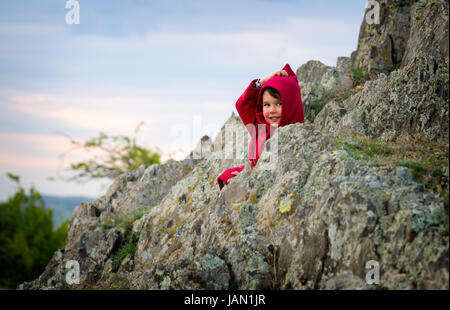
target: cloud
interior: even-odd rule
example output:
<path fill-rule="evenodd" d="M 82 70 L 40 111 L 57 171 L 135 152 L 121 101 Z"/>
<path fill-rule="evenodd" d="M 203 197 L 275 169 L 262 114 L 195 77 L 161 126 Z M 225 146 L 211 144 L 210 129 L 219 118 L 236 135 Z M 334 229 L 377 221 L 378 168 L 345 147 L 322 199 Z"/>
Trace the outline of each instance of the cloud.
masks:
<path fill-rule="evenodd" d="M 123 132 L 135 127 L 143 118 L 142 114 L 130 112 L 124 113 L 125 108 L 117 109 L 117 106 L 129 106 L 129 99 L 121 98 L 83 98 L 46 94 L 31 94 L 29 95 L 17 95 L 10 97 L 11 101 L 15 103 L 10 106 L 14 110 L 29 114 L 35 117 L 47 118 L 61 120 L 83 128 L 93 129 L 98 131 L 117 132 Z M 151 117 L 146 116 L 146 119 L 151 121 Z"/>
<path fill-rule="evenodd" d="M 0 132 L 0 143 L 2 151 L 10 150 L 19 146 L 23 146 L 22 151 L 28 150 L 32 153 L 41 153 L 53 154 L 55 152 L 61 152 L 70 147 L 70 142 L 66 137 L 54 135 L 25 134 L 20 133 Z"/>
<path fill-rule="evenodd" d="M 155 71 L 163 73 L 164 67 L 161 63 L 162 58 L 168 71 L 174 67 L 171 63 L 188 70 L 194 66 L 206 66 L 211 65 L 224 67 L 266 65 L 279 64 L 281 60 L 293 62 L 298 62 L 298 66 L 310 59 L 318 59 L 334 65 L 337 58 L 344 52 L 350 54 L 352 50 L 348 50 L 348 41 L 353 42 L 357 40 L 357 33 L 353 24 L 338 19 L 334 20 L 324 19 L 320 20 L 287 18 L 268 25 L 264 25 L 259 29 L 217 33 L 212 31 L 191 32 L 173 31 L 150 31 L 143 35 L 134 34 L 124 37 L 107 37 L 95 35 L 87 35 L 76 37 L 70 43 L 73 47 L 88 46 L 91 51 L 109 51 L 105 56 L 120 60 L 120 55 L 132 55 L 132 59 L 125 59 L 123 63 L 114 64 L 116 68 L 121 69 L 123 64 L 127 63 L 131 69 L 139 65 L 134 60 L 138 59 L 142 60 L 141 66 L 147 69 L 149 64 L 153 64 Z M 191 72 L 194 77 L 197 72 Z"/>
<path fill-rule="evenodd" d="M 36 23 L 32 23 L 4 22 L 0 22 L 0 35 L 3 36 L 11 36 L 11 37 L 15 36 L 26 35 L 28 36 L 50 34 L 48 35 L 62 34 L 66 31 L 63 25 L 45 25 Z"/>
<path fill-rule="evenodd" d="M 115 112 L 109 112 L 94 110 L 82 109 L 75 107 L 66 107 L 55 109 L 57 110 L 42 108 L 37 109 L 33 106 L 29 105 L 23 105 L 18 107 L 18 110 L 35 115 L 35 116 L 53 118 L 69 122 L 77 126 L 90 129 L 109 132 L 113 131 L 115 132 L 128 130 L 137 124 L 142 120 L 142 116 L 138 115 L 125 115 Z"/>
<path fill-rule="evenodd" d="M 59 168 L 57 163 L 54 159 L 50 158 L 45 158 L 37 157 L 34 155 L 10 154 L 0 154 L 0 165 L 6 167 L 9 169 L 14 169 L 18 167 L 25 167 L 44 168 L 48 168 L 55 169 Z"/>
<path fill-rule="evenodd" d="M 69 138 L 59 135 L 21 134 L 22 133 L 0 132 L 0 165 L 6 167 L 29 167 L 55 169 L 64 169 L 70 167 L 70 162 L 83 161 L 94 153 L 88 153 L 82 150 L 75 151 L 68 153 L 64 159 L 59 156 L 74 148 Z"/>
<path fill-rule="evenodd" d="M 244 80 L 246 85 L 250 79 L 288 63 L 295 69 L 309 59 L 321 60 L 334 66 L 337 57 L 342 53 L 335 53 L 339 46 L 329 47 L 328 38 L 348 36 L 354 25 L 337 17 L 335 20 L 322 19 L 286 18 L 267 24 L 262 23 L 258 29 L 215 33 L 211 31 L 194 32 L 150 31 L 142 35 L 133 34 L 126 36 L 77 35 L 69 36 L 57 27 L 44 26 L 35 30 L 27 25 L 8 24 L 11 31 L 17 30 L 20 35 L 38 32 L 54 32 L 54 39 L 62 39 L 56 48 L 63 47 L 64 57 L 55 59 L 54 68 L 63 72 L 72 73 L 76 86 L 73 90 L 70 82 L 65 81 L 64 89 L 58 89 L 57 80 L 54 88 L 44 92 L 38 92 L 17 90 L 9 93 L 9 109 L 37 118 L 62 122 L 93 131 L 104 131 L 110 134 L 130 134 L 139 122 L 144 121 L 146 126 L 140 135 L 147 142 L 166 147 L 176 138 L 167 136 L 174 124 L 191 124 L 195 114 L 202 114 L 206 120 L 220 126 L 234 109 L 234 103 L 247 85 L 233 86 L 219 77 L 223 75 L 232 76 L 237 68 L 236 80 Z M 195 137 L 186 142 L 189 146 L 196 143 L 200 137 Z M 148 86 L 143 86 L 148 79 L 152 80 Z M 123 81 L 114 79 L 124 77 Z M 85 71 L 78 68 L 90 68 Z M 254 72 L 254 67 L 261 71 Z"/>
<path fill-rule="evenodd" d="M 8 133 L 2 132 L 0 135 L 0 171 L 8 171 L 13 172 L 20 171 L 25 172 L 27 179 L 30 175 L 32 170 L 46 170 L 46 178 L 52 174 L 58 173 L 64 169 L 69 167 L 69 162 L 58 157 L 58 155 L 68 150 L 71 146 L 68 139 L 60 136 L 44 135 L 28 134 Z M 80 160 L 84 157 L 79 154 L 75 153 L 69 156 L 71 160 Z"/>
<path fill-rule="evenodd" d="M 52 135 L 22 134 L 0 132 L 0 171 L 15 171 L 27 169 L 42 169 L 46 170 L 47 176 L 66 177 L 70 175 L 69 169 L 71 163 L 84 161 L 95 156 L 106 156 L 106 153 L 99 151 L 92 151 L 88 152 L 83 149 L 79 149 L 69 152 L 73 147 L 68 138 L 62 136 Z M 186 143 L 182 144 L 175 144 L 161 147 L 157 146 L 150 147 L 152 150 L 160 153 L 162 163 L 171 158 L 182 161 L 194 147 Z M 64 157 L 60 156 L 65 153 Z"/>
<path fill-rule="evenodd" d="M 80 96 L 71 97 L 60 94 L 28 93 L 21 94 L 17 92 L 8 96 L 8 108 L 17 112 L 24 113 L 36 118 L 58 121 L 68 122 L 77 127 L 90 129 L 96 133 L 102 131 L 112 135 L 132 135 L 138 123 L 145 122 L 139 133 L 139 137 L 163 147 L 173 143 L 177 138 L 169 135 L 175 126 L 182 125 L 187 133 L 185 137 L 187 145 L 195 144 L 202 134 L 192 135 L 193 119 L 199 114 L 202 118 L 201 122 L 203 127 L 210 123 L 214 124 L 219 128 L 234 109 L 234 101 L 222 101 L 215 99 L 197 99 L 193 98 L 173 100 L 162 97 L 150 98 L 145 96 L 141 97 L 102 97 Z"/>
<path fill-rule="evenodd" d="M 160 148 L 165 162 L 169 155 L 182 160 L 204 134 L 214 136 L 234 109 L 235 102 L 252 79 L 266 75 L 288 62 L 294 70 L 307 61 L 313 59 L 334 66 L 338 56 L 349 56 L 356 44 L 363 8 L 356 18 L 344 18 L 333 13 L 347 11 L 353 13 L 352 5 L 334 2 L 303 4 L 300 0 L 290 4 L 233 1 L 214 3 L 210 1 L 187 3 L 181 0 L 179 4 L 162 2 L 140 3 L 133 1 L 108 3 L 86 2 L 82 7 L 81 25 L 71 26 L 64 24 L 65 9 L 52 2 L 38 2 L 30 4 L 8 4 L 0 13 L 4 18 L 0 25 L 0 118 L 1 122 L 0 145 L 0 168 L 17 167 L 51 193 L 53 185 L 43 181 L 42 171 L 54 171 L 59 164 L 58 155 L 71 147 L 63 136 L 45 134 L 55 129 L 64 130 L 73 137 L 79 139 L 93 138 L 100 130 L 112 135 L 133 135 L 136 125 L 141 121 L 146 122 L 138 134 L 138 144 L 150 148 Z M 200 131 L 196 132 L 193 123 L 196 116 L 201 117 Z M 75 187 L 59 184 L 62 192 L 75 191 Z M 71 158 L 82 160 L 88 154 L 74 153 Z"/>

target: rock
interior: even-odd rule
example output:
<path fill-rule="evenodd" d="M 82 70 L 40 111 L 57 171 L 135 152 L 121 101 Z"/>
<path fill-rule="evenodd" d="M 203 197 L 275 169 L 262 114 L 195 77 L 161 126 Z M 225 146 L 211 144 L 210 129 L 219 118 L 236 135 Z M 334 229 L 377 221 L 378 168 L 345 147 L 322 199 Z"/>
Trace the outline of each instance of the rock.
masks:
<path fill-rule="evenodd" d="M 302 100 L 304 108 L 305 118 L 310 120 L 314 118 L 317 113 L 318 105 L 323 104 L 331 99 L 338 92 L 342 92 L 351 88 L 353 84 L 352 77 L 352 73 L 350 69 L 350 61 L 348 57 L 338 57 L 336 68 L 327 66 L 318 61 L 309 61 L 297 69 L 297 74 L 302 95 Z"/>
<path fill-rule="evenodd" d="M 187 161 L 192 161 L 192 166 L 194 166 L 201 162 L 202 160 L 207 158 L 210 154 L 212 150 L 212 145 L 211 147 L 212 142 L 210 137 L 206 135 L 204 135 L 197 144 L 193 151 L 184 159 L 184 162 L 187 163 Z"/>
<path fill-rule="evenodd" d="M 366 290 L 371 287 L 362 279 L 356 276 L 350 271 L 344 271 L 339 274 L 331 278 L 327 281 L 323 281 L 322 288 L 328 290 Z"/>
<path fill-rule="evenodd" d="M 414 4 L 411 9 L 411 29 L 402 61 L 402 68 L 410 65 L 421 55 L 426 54 L 426 59 L 444 60 L 448 60 L 449 50 L 449 5 L 448 1 L 438 0 L 429 1 L 421 0 Z M 430 63 L 431 67 L 427 71 L 436 72 L 436 64 Z"/>
<path fill-rule="evenodd" d="M 139 168 L 119 176 L 104 195 L 94 201 L 81 204 L 75 209 L 69 228 L 66 245 L 54 254 L 43 273 L 36 280 L 20 284 L 20 289 L 276 289 L 448 289 L 448 219 L 443 197 L 426 191 L 423 184 L 415 182 L 409 168 L 374 165 L 350 156 L 344 149 L 329 142 L 333 136 L 359 134 L 386 140 L 407 133 L 422 132 L 430 139 L 448 139 L 448 49 L 442 48 L 443 32 L 441 25 L 448 21 L 448 1 L 396 1 L 378 0 L 383 8 L 383 24 L 378 26 L 362 25 L 358 49 L 351 59 L 339 57 L 335 69 L 311 60 L 297 70 L 304 98 L 326 98 L 325 92 L 347 87 L 344 79 L 356 62 L 379 73 L 359 88 L 352 89 L 353 95 L 343 101 L 329 99 L 313 123 L 293 124 L 279 128 L 270 140 L 255 167 L 251 170 L 247 157 L 249 136 L 239 117 L 232 114 L 215 139 L 203 137 L 194 149 L 202 158 L 193 158 L 194 151 L 183 161 L 168 160 L 165 164 Z M 403 65 L 390 73 L 389 66 L 369 57 L 365 44 L 371 39 L 379 50 L 392 52 L 391 63 Z M 245 165 L 245 169 L 220 191 L 216 179 L 226 168 Z M 76 260 L 80 267 L 80 284 L 67 285 L 65 265 L 70 260 Z M 380 287 L 366 283 L 366 263 L 373 260 L 379 264 Z M 421 39 L 430 39 L 430 51 Z M 405 22 L 410 11 L 412 18 L 408 27 Z M 448 164 L 442 172 L 448 180 Z M 402 45 L 401 35 L 410 39 Z M 389 34 L 393 39 L 384 45 Z M 356 141 L 352 147 L 362 147 Z"/>
<path fill-rule="evenodd" d="M 431 140 L 448 140 L 449 128 L 448 123 L 449 77 L 448 42 L 448 2 L 442 1 L 418 1 L 414 3 L 406 1 L 407 6 L 399 6 L 397 10 L 411 11 L 411 22 L 409 35 L 401 68 L 390 73 L 380 73 L 377 78 L 366 82 L 362 91 L 356 93 L 343 103 L 332 101 L 325 106 L 314 120 L 319 129 L 328 134 L 336 136 L 359 134 L 381 139 L 386 141 L 403 135 L 420 134 Z M 363 26 L 359 37 L 366 35 Z M 389 23 L 384 26 L 376 26 L 386 30 Z M 383 34 L 372 33 L 375 38 Z"/>
<path fill-rule="evenodd" d="M 410 31 L 411 10 L 414 0 L 378 0 L 379 9 L 379 23 L 368 23 L 366 16 L 371 8 L 367 8 L 363 18 L 358 39 L 358 45 L 357 50 L 352 53 L 351 58 L 352 68 L 361 68 L 362 71 L 369 74 L 372 78 L 377 74 L 381 72 L 388 74 L 395 65 L 400 67 L 406 48 Z"/>
<path fill-rule="evenodd" d="M 45 273 L 55 275 L 63 266 L 60 262 L 69 259 L 80 260 L 81 285 L 95 285 L 100 287 L 160 289 L 226 289 L 231 287 L 241 289 L 316 289 L 325 288 L 348 289 L 366 288 L 359 279 L 365 279 L 367 260 L 377 260 L 382 267 L 380 276 L 385 286 L 396 289 L 425 287 L 430 288 L 448 288 L 448 268 L 443 265 L 448 256 L 448 238 L 440 227 L 433 226 L 436 215 L 442 214 L 443 202 L 435 200 L 433 195 L 419 188 L 403 167 L 396 170 L 380 167 L 371 167 L 356 159 L 342 159 L 345 152 L 329 143 L 324 145 L 326 137 L 312 125 L 294 124 L 280 128 L 272 138 L 278 142 L 279 154 L 274 170 L 270 171 L 261 168 L 274 156 L 266 148 L 254 170 L 245 170 L 220 192 L 214 180 L 222 168 L 220 160 L 209 158 L 173 186 L 160 203 L 148 210 L 132 227 L 140 234 L 135 254 L 124 259 L 120 265 L 111 264 L 115 246 L 123 239 L 124 231 L 118 228 L 88 230 L 98 218 L 93 216 L 94 212 L 81 212 L 81 206 L 70 226 L 68 240 L 63 256 L 48 265 Z M 97 264 L 111 267 L 98 279 L 87 276 L 93 273 Z M 64 286 L 64 278 L 53 276 L 52 287 Z M 403 273 L 403 281 L 397 284 L 388 274 Z M 26 288 L 45 288 L 42 275 L 40 280 Z M 129 192 L 142 185 L 139 178 L 129 185 Z"/>
<path fill-rule="evenodd" d="M 200 276 L 205 283 L 206 289 L 212 290 L 215 289 L 219 290 L 222 289 L 228 289 L 229 287 L 230 276 L 226 262 L 219 258 L 219 257 L 208 254 L 206 254 L 201 263 Z"/>
<path fill-rule="evenodd" d="M 302 65 L 298 68 L 296 72 L 298 79 L 299 82 L 306 83 L 312 83 L 317 84 L 321 82 L 323 76 L 329 69 L 330 68 L 319 61 L 317 61 L 311 60 L 306 63 Z"/>
<path fill-rule="evenodd" d="M 156 204 L 161 200 L 174 184 L 180 180 L 185 174 L 190 172 L 192 168 L 184 166 L 181 162 L 170 159 L 162 165 L 153 165 L 147 168 L 143 174 L 132 175 L 131 179 L 127 176 L 122 176 L 116 180 L 117 187 L 112 187 L 114 194 L 110 191 L 106 194 L 115 197 L 111 199 L 112 212 L 119 214 L 132 214 L 140 209 L 136 207 L 152 206 Z M 134 184 L 131 190 L 128 189 L 131 184 Z"/>
<path fill-rule="evenodd" d="M 340 73 L 345 74 L 351 74 L 351 61 L 349 57 L 341 57 L 343 56 L 339 57 L 338 56 L 337 61 L 336 68 Z"/>
<path fill-rule="evenodd" d="M 349 98 L 344 104 L 333 101 L 324 107 L 314 121 L 323 132 L 336 136 L 360 134 L 384 140 L 406 134 L 415 134 L 420 133 L 432 140 L 447 140 L 449 131 L 448 120 L 449 80 L 448 59 L 434 60 L 423 54 L 418 54 L 414 62 L 407 66 L 392 73 L 388 76 L 381 76 L 376 80 L 366 82 L 363 90 Z M 430 66 L 430 62 L 435 64 L 434 69 Z"/>
<path fill-rule="evenodd" d="M 127 272 L 129 272 L 133 270 L 134 268 L 134 261 L 132 255 L 128 254 L 120 264 L 120 271 Z"/>

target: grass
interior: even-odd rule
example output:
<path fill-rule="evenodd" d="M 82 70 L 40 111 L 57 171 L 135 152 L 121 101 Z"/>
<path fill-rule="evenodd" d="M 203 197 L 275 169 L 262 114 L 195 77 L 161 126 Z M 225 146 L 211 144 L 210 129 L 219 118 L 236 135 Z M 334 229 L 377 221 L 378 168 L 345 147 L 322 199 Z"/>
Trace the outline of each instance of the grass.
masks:
<path fill-rule="evenodd" d="M 119 249 L 114 257 L 114 261 L 119 262 L 120 262 L 129 254 L 133 256 L 135 253 L 137 249 L 137 243 L 139 239 L 139 236 L 134 231 L 133 233 L 129 235 L 133 237 L 128 237 L 125 241 L 125 242 Z"/>
<path fill-rule="evenodd" d="M 378 160 L 382 158 L 386 158 L 394 154 L 395 152 L 394 148 L 388 144 L 384 143 L 377 142 L 376 140 L 365 138 L 359 138 L 356 136 L 352 140 L 338 139 L 334 139 L 335 145 L 340 146 L 347 152 L 347 157 L 352 157 L 356 159 L 361 159 L 367 161 L 371 161 Z"/>
<path fill-rule="evenodd" d="M 394 64 L 391 70 L 391 72 L 395 71 L 399 69 L 400 69 L 400 65 L 398 64 Z"/>
<path fill-rule="evenodd" d="M 378 285 L 374 287 L 374 290 L 389 290 L 389 287 L 380 285 Z"/>
<path fill-rule="evenodd" d="M 95 278 L 97 279 L 101 278 L 101 276 L 104 270 L 104 266 L 101 264 L 96 264 L 95 267 L 95 272 L 94 270 Z"/>
<path fill-rule="evenodd" d="M 401 162 L 398 162 L 398 166 L 401 166 L 405 167 L 410 168 L 411 171 L 414 178 L 417 179 L 419 178 L 426 173 L 427 173 L 427 169 L 422 163 L 414 162 L 410 163 L 412 162 L 399 161 Z"/>
<path fill-rule="evenodd" d="M 346 100 L 353 95 L 361 90 L 360 85 L 369 79 L 369 75 L 363 72 L 361 68 L 357 67 L 358 68 L 352 68 L 351 70 L 353 74 L 352 76 L 353 82 L 353 88 L 345 90 L 338 92 L 334 92 L 329 90 L 325 91 L 324 95 L 320 98 L 311 99 L 310 104 L 311 109 L 306 117 L 312 124 L 315 118 L 320 112 L 323 108 L 330 100 L 334 99 L 340 102 L 342 102 Z"/>
<path fill-rule="evenodd" d="M 116 274 L 112 275 L 110 281 L 111 281 L 110 286 L 108 289 L 113 290 L 130 290 L 131 288 L 127 277 L 115 275 Z"/>
<path fill-rule="evenodd" d="M 312 124 L 315 118 L 320 112 L 327 103 L 333 99 L 339 102 L 343 102 L 353 95 L 360 91 L 361 89 L 354 86 L 359 86 L 354 83 L 353 88 L 337 92 L 329 91 L 325 91 L 324 97 L 311 99 L 310 104 L 309 104 L 311 108 L 310 112 L 305 116 Z"/>
<path fill-rule="evenodd" d="M 348 99 L 353 93 L 351 92 L 346 92 L 339 94 L 339 97 L 341 101 L 344 101 Z"/>
<path fill-rule="evenodd" d="M 447 141 L 430 141 L 420 135 L 402 136 L 394 140 L 386 141 L 381 141 L 371 138 L 356 135 L 352 137 L 338 138 L 332 138 L 334 145 L 343 148 L 347 154 L 342 159 L 349 157 L 365 161 L 371 165 L 378 165 L 394 167 L 401 166 L 409 168 L 415 181 L 422 183 L 429 192 L 438 193 L 443 196 L 447 215 L 448 217 L 449 199 L 449 194 L 445 189 L 448 184 L 448 176 L 444 175 L 443 167 L 449 167 L 449 146 Z"/>
<path fill-rule="evenodd" d="M 352 68 L 351 70 L 353 74 L 352 76 L 353 78 L 353 87 L 364 83 L 369 77 L 369 75 L 363 72 L 361 68 L 359 66 L 355 68 Z"/>
<path fill-rule="evenodd" d="M 121 227 L 125 232 L 124 237 L 119 248 L 116 253 L 113 259 L 116 262 L 121 262 L 128 254 L 133 255 L 136 251 L 139 238 L 139 234 L 132 231 L 133 225 L 134 222 L 142 217 L 146 213 L 147 209 L 140 209 L 132 214 L 131 216 L 125 217 L 121 217 L 117 216 L 113 219 L 112 223 L 102 223 L 102 229 L 109 229 L 113 227 Z"/>
<path fill-rule="evenodd" d="M 102 229 L 106 230 L 111 228 L 115 226 L 114 225 L 110 223 L 103 223 L 101 224 L 102 228 Z"/>
<path fill-rule="evenodd" d="M 137 244 L 139 240 L 139 235 L 137 232 L 133 232 L 132 229 L 132 222 L 125 223 L 125 222 L 121 224 L 122 226 L 125 230 L 125 234 L 120 246 L 115 255 L 113 259 L 116 262 L 121 262 L 128 254 L 133 255 L 135 254 L 137 248 Z"/>
<path fill-rule="evenodd" d="M 144 208 L 146 209 L 141 209 L 134 212 L 131 216 L 127 217 L 123 217 L 117 216 L 114 217 L 112 223 L 102 223 L 101 225 L 103 229 L 109 229 L 113 227 L 119 226 L 123 228 L 124 229 L 126 229 L 129 224 L 134 222 L 142 217 L 148 210 L 148 208 Z"/>
<path fill-rule="evenodd" d="M 113 227 L 121 227 L 124 231 L 123 237 L 117 250 L 112 258 L 114 263 L 120 264 L 125 258 L 128 255 L 134 256 L 137 249 L 139 238 L 139 233 L 133 231 L 133 223 L 140 218 L 146 213 L 147 209 L 142 209 L 135 212 L 130 217 L 114 217 L 112 223 L 102 223 L 103 229 L 109 229 Z M 111 285 L 108 289 L 130 289 L 127 278 L 119 278 L 114 274 L 110 277 Z M 96 264 L 94 272 L 95 279 L 100 279 L 103 272 L 104 266 L 100 264 Z M 98 289 L 98 287 L 93 286 L 88 289 Z"/>
<path fill-rule="evenodd" d="M 311 123 L 315 120 L 314 119 L 319 113 L 325 105 L 328 102 L 335 97 L 335 93 L 331 91 L 326 91 L 323 97 L 319 98 L 321 99 L 317 98 L 312 99 L 310 104 L 311 110 L 307 117 L 307 118 Z"/>

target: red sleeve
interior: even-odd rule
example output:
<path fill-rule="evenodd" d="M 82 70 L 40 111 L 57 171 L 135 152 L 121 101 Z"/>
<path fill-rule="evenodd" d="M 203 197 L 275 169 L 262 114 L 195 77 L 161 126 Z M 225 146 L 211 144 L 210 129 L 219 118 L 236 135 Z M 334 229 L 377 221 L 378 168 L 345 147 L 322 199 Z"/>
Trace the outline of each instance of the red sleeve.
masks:
<path fill-rule="evenodd" d="M 260 88 L 253 87 L 253 82 L 258 79 L 254 79 L 247 88 L 244 92 L 239 98 L 236 103 L 236 108 L 239 115 L 244 124 L 244 125 L 251 124 L 255 124 L 256 122 L 257 99 L 259 94 Z"/>
<path fill-rule="evenodd" d="M 219 187 L 220 190 L 226 185 L 228 184 L 229 180 L 230 179 L 236 176 L 231 174 L 231 173 L 235 171 L 237 171 L 241 172 L 245 167 L 245 165 L 242 166 L 230 168 L 224 171 L 217 179 L 217 180 Z"/>

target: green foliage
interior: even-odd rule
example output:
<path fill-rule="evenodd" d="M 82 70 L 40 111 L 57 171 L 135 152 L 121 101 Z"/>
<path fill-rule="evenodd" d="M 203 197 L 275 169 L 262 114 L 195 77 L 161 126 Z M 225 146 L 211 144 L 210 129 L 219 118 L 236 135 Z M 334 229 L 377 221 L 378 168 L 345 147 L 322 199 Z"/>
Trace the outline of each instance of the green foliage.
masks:
<path fill-rule="evenodd" d="M 52 210 L 47 209 L 39 192 L 32 186 L 28 194 L 19 184 L 20 177 L 8 173 L 8 177 L 19 185 L 17 192 L 5 202 L 0 203 L 0 287 L 11 288 L 16 288 L 21 282 L 35 280 L 42 272 L 55 251 L 64 246 L 67 233 L 68 219 L 63 224 L 54 231 L 52 219 Z"/>
<path fill-rule="evenodd" d="M 444 204 L 447 215 L 447 227 L 448 225 L 448 218 L 449 200 L 449 196 L 447 191 L 443 190 L 445 184 L 448 184 L 448 178 L 444 174 L 441 168 L 435 168 L 429 164 L 428 165 L 425 161 L 419 162 L 399 161 L 397 165 L 409 168 L 413 177 L 415 181 L 424 184 L 426 188 L 433 192 L 437 192 L 441 194 L 444 200 Z M 441 222 L 444 223 L 445 221 Z"/>
<path fill-rule="evenodd" d="M 109 229 L 115 226 L 111 223 L 102 223 L 101 225 L 102 229 L 107 230 L 105 229 Z"/>
<path fill-rule="evenodd" d="M 367 161 L 376 160 L 382 157 L 386 157 L 389 155 L 394 153 L 393 149 L 385 143 L 369 139 L 359 139 L 352 142 L 336 139 L 334 141 L 335 145 L 342 147 L 347 153 L 347 157 L 351 157 L 355 159 L 361 159 Z"/>
<path fill-rule="evenodd" d="M 133 237 L 132 241 L 127 240 L 125 244 L 119 249 L 114 258 L 114 262 L 115 261 L 121 262 L 128 254 L 133 255 L 136 251 L 138 238 L 134 237 Z"/>
<path fill-rule="evenodd" d="M 355 133 L 355 137 L 350 137 L 344 133 L 344 137 L 332 138 L 331 140 L 335 146 L 343 148 L 347 154 L 341 157 L 341 160 L 351 157 L 355 159 L 365 160 L 369 165 L 385 165 L 393 167 L 400 166 L 409 168 L 415 181 L 423 184 L 428 191 L 442 195 L 444 202 L 445 215 L 439 216 L 437 223 L 448 226 L 449 204 L 449 193 L 445 189 L 448 185 L 448 175 L 444 174 L 444 169 L 447 170 L 449 164 L 448 160 L 449 156 L 448 145 L 448 141 L 431 141 L 421 136 L 420 134 L 416 135 L 398 137 L 394 142 L 392 138 L 387 141 L 383 141 L 367 137 L 361 137 Z"/>
<path fill-rule="evenodd" d="M 114 217 L 113 223 L 102 223 L 102 228 L 107 229 L 118 226 L 122 228 L 125 232 L 124 237 L 121 242 L 120 246 L 115 255 L 113 260 L 116 262 L 121 262 L 128 254 L 132 255 L 136 252 L 139 239 L 139 234 L 132 231 L 133 225 L 134 222 L 142 217 L 146 212 L 149 208 L 145 208 L 134 212 L 131 216 L 125 217 Z"/>
<path fill-rule="evenodd" d="M 121 276 L 114 274 L 110 277 L 110 284 L 108 289 L 113 290 L 129 290 L 131 289 L 129 281 L 127 277 L 125 276 Z"/>
<path fill-rule="evenodd" d="M 380 285 L 378 285 L 373 289 L 378 290 L 389 290 L 389 287 Z"/>
<path fill-rule="evenodd" d="M 96 264 L 95 267 L 95 276 L 97 279 L 100 278 L 104 270 L 104 266 L 101 264 Z"/>
<path fill-rule="evenodd" d="M 102 228 L 105 229 L 109 229 L 116 226 L 116 225 L 126 230 L 127 229 L 131 226 L 133 222 L 139 219 L 145 214 L 148 209 L 149 208 L 145 208 L 134 212 L 132 216 L 131 217 L 127 217 L 125 218 L 117 216 L 113 218 L 113 222 L 111 223 L 107 223 L 105 222 L 101 224 Z"/>
<path fill-rule="evenodd" d="M 357 159 L 369 160 L 372 157 L 370 153 L 366 153 L 366 152 L 356 145 L 347 142 L 343 142 L 341 145 L 343 149 L 347 152 L 348 157 L 351 157 Z"/>
<path fill-rule="evenodd" d="M 146 213 L 146 209 L 141 209 L 133 213 L 132 218 L 132 220 L 133 222 L 139 219 Z"/>
<path fill-rule="evenodd" d="M 394 64 L 391 70 L 391 72 L 398 70 L 400 67 L 400 65 L 398 64 Z"/>
<path fill-rule="evenodd" d="M 360 67 L 359 66 L 356 68 L 352 68 L 351 70 L 353 74 L 352 76 L 353 78 L 353 87 L 354 87 L 361 84 L 366 81 L 369 77 L 368 74 L 364 73 Z"/>
<path fill-rule="evenodd" d="M 344 101 L 348 99 L 352 94 L 351 92 L 343 92 L 345 93 L 341 93 L 339 96 L 342 101 Z"/>
<path fill-rule="evenodd" d="M 417 162 L 410 162 L 402 161 L 398 163 L 398 166 L 402 166 L 410 168 L 411 171 L 413 176 L 416 180 L 428 172 L 426 167 L 422 164 Z"/>
<path fill-rule="evenodd" d="M 119 262 L 121 262 L 128 254 L 133 255 L 134 255 L 137 249 L 137 244 L 139 239 L 139 235 L 137 232 L 133 232 L 132 229 L 132 225 L 128 224 L 126 227 L 125 231 L 125 235 L 121 243 L 121 245 L 116 254 L 114 257 L 114 261 Z"/>
<path fill-rule="evenodd" d="M 16 175 L 13 174 L 8 172 L 7 175 L 8 177 L 14 181 L 19 182 L 20 180 L 20 176 Z"/>
<path fill-rule="evenodd" d="M 160 155 L 136 144 L 136 135 L 143 124 L 141 121 L 135 129 L 135 136 L 131 138 L 126 136 L 110 136 L 103 132 L 99 132 L 99 136 L 86 141 L 78 141 L 71 139 L 71 144 L 75 146 L 71 151 L 77 149 L 83 149 L 89 152 L 94 151 L 101 152 L 103 155 L 96 155 L 92 158 L 84 162 L 79 162 L 71 164 L 71 169 L 77 173 L 74 177 L 70 178 L 69 181 L 75 180 L 80 182 L 87 181 L 98 178 L 114 178 L 126 171 L 135 169 L 142 165 L 149 166 L 153 164 L 160 164 Z"/>
<path fill-rule="evenodd" d="M 434 168 L 432 172 L 433 177 L 442 177 L 444 174 L 442 169 L 440 168 Z"/>
<path fill-rule="evenodd" d="M 311 99 L 310 104 L 309 104 L 311 108 L 310 112 L 307 116 L 307 119 L 311 122 L 313 122 L 315 118 L 323 108 L 325 105 L 327 103 L 336 96 L 335 95 L 332 91 L 326 91 L 324 95 L 325 96 L 323 96 L 319 98 L 315 98 Z"/>

